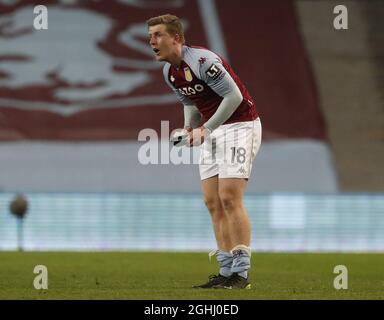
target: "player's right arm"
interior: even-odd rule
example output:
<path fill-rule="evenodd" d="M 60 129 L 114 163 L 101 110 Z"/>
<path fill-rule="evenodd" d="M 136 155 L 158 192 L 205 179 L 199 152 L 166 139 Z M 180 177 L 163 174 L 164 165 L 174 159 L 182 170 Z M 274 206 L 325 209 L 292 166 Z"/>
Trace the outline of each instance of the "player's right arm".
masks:
<path fill-rule="evenodd" d="M 188 130 L 188 131 L 198 127 L 200 123 L 201 117 L 201 115 L 199 111 L 195 105 L 184 105 L 184 128 Z"/>

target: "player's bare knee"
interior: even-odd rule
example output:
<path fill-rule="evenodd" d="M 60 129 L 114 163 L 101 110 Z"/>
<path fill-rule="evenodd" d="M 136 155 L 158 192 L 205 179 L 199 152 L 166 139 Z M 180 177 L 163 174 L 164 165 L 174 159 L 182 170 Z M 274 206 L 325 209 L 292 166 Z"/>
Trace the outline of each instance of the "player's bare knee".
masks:
<path fill-rule="evenodd" d="M 223 208 L 226 213 L 229 213 L 233 211 L 240 205 L 241 205 L 241 199 L 239 199 L 235 196 L 233 194 L 227 193 L 221 193 L 220 196 L 221 204 Z"/>
<path fill-rule="evenodd" d="M 208 210 L 211 214 L 212 215 L 218 215 L 221 213 L 222 209 L 220 199 L 217 197 L 207 198 L 207 196 L 204 200 L 204 202 Z"/>

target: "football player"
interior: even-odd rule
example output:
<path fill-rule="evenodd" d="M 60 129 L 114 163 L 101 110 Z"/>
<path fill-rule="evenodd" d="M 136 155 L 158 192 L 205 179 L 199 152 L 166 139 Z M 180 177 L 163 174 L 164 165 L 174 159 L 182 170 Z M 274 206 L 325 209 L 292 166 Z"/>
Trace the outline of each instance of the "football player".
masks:
<path fill-rule="evenodd" d="M 261 122 L 254 102 L 247 89 L 226 61 L 216 53 L 201 47 L 186 45 L 182 24 L 178 17 L 168 14 L 151 18 L 147 22 L 150 43 L 157 61 L 164 61 L 163 75 L 166 82 L 184 106 L 184 128 L 188 135 L 188 146 L 201 146 L 201 153 L 199 167 L 205 203 L 210 213 L 218 249 L 210 253 L 210 257 L 215 255 L 220 267 L 218 275 L 210 276 L 206 283 L 194 287 L 199 288 L 229 288 L 250 289 L 251 285 L 248 278 L 248 271 L 251 265 L 251 252 L 250 243 L 251 229 L 249 219 L 243 203 L 243 197 L 254 160 L 261 143 Z"/>

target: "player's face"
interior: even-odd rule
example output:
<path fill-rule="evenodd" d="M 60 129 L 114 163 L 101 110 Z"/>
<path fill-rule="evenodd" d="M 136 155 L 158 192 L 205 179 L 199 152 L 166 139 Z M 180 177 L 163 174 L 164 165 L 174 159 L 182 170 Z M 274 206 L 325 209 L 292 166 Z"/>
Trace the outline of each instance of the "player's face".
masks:
<path fill-rule="evenodd" d="M 171 57 L 175 54 L 175 48 L 177 44 L 175 37 L 170 34 L 166 31 L 166 27 L 163 23 L 159 25 L 151 26 L 149 28 L 149 42 L 155 54 L 155 59 L 158 61 L 169 61 Z"/>

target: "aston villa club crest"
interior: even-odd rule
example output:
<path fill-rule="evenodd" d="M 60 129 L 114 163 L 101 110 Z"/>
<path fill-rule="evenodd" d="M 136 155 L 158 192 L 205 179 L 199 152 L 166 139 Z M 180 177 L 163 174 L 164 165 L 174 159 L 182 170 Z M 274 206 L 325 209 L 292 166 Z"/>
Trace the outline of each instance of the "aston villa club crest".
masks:
<path fill-rule="evenodd" d="M 185 67 L 184 69 L 185 79 L 189 82 L 191 82 L 193 79 L 191 71 L 189 68 L 190 67 Z"/>

